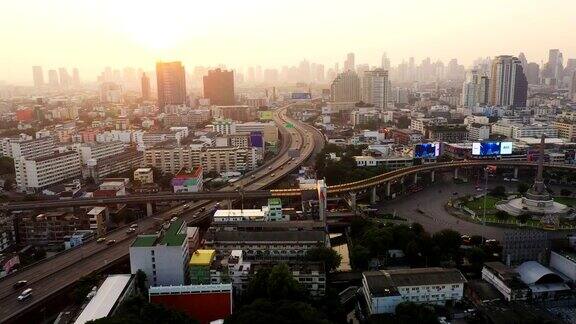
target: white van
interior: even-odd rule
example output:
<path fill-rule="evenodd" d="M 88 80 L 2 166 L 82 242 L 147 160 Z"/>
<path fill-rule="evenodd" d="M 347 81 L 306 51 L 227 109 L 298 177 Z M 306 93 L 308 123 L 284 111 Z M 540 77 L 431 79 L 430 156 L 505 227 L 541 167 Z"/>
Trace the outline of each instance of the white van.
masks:
<path fill-rule="evenodd" d="M 31 297 L 32 295 L 32 290 L 33 289 L 29 288 L 25 290 L 16 298 L 20 301 L 23 301 Z"/>

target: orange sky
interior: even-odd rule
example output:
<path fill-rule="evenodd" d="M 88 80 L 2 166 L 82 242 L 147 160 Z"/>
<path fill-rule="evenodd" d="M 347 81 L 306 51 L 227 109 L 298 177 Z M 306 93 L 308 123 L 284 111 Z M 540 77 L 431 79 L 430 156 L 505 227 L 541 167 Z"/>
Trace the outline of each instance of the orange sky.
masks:
<path fill-rule="evenodd" d="M 547 57 L 548 48 L 561 48 L 565 58 L 576 58 L 576 0 L 489 0 L 479 1 L 457 0 L 410 0 L 394 1 L 384 0 L 330 1 L 326 0 L 256 1 L 213 0 L 209 1 L 171 0 L 156 1 L 108 0 L 4 0 L 0 12 L 0 80 L 22 84 L 31 84 L 31 65 L 41 65 L 46 69 L 62 67 L 79 67 L 83 79 L 94 80 L 96 74 L 105 66 L 121 67 L 130 66 L 152 70 L 156 60 L 180 59 L 187 66 L 224 64 L 230 67 L 297 65 L 302 58 L 328 65 L 343 61 L 347 52 L 355 52 L 359 63 L 379 64 L 382 52 L 387 52 L 394 65 L 412 55 L 418 61 L 427 56 L 446 61 L 454 57 L 468 66 L 476 57 L 525 52 L 528 60 L 539 62 Z"/>

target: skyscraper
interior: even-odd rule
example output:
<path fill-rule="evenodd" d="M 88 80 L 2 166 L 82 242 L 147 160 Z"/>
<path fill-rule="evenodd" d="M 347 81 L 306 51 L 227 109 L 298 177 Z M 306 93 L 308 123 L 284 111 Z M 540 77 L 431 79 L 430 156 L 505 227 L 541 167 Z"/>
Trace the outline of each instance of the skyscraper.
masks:
<path fill-rule="evenodd" d="M 386 104 L 388 100 L 388 71 L 381 69 L 374 69 L 376 70 L 368 71 L 364 72 L 362 83 L 362 100 L 366 103 L 372 104 L 376 107 L 381 108 L 386 108 Z"/>
<path fill-rule="evenodd" d="M 387 57 L 387 53 L 383 53 L 381 63 L 381 68 L 387 71 L 389 71 L 391 66 L 389 58 Z"/>
<path fill-rule="evenodd" d="M 222 70 L 218 68 L 218 69 L 208 71 L 208 75 L 203 77 L 204 93 L 204 97 L 210 99 L 210 103 L 214 105 L 226 106 L 229 105 L 234 105 L 235 101 L 234 88 L 234 77 L 232 71 Z"/>
<path fill-rule="evenodd" d="M 527 69 L 525 72 L 527 80 L 529 84 L 538 84 L 540 83 L 539 78 L 540 80 L 540 66 L 536 63 L 532 62 L 527 64 Z"/>
<path fill-rule="evenodd" d="M 75 86 L 79 86 L 80 84 L 80 79 L 79 72 L 78 68 L 73 68 L 72 83 Z"/>
<path fill-rule="evenodd" d="M 57 87 L 59 86 L 58 73 L 57 71 L 52 69 L 48 71 L 48 82 L 51 87 Z"/>
<path fill-rule="evenodd" d="M 347 57 L 344 63 L 344 72 L 349 71 L 355 71 L 355 57 L 354 53 L 349 53 L 348 52 Z"/>
<path fill-rule="evenodd" d="M 60 79 L 60 84 L 62 87 L 66 87 L 70 85 L 70 76 L 68 73 L 66 68 L 62 67 L 58 69 L 58 71 Z"/>
<path fill-rule="evenodd" d="M 35 87 L 38 88 L 43 86 L 44 84 L 44 79 L 43 70 L 41 66 L 33 66 L 33 82 Z"/>
<path fill-rule="evenodd" d="M 158 105 L 161 109 L 168 105 L 186 105 L 186 86 L 184 66 L 178 61 L 173 62 L 156 62 L 157 87 Z"/>
<path fill-rule="evenodd" d="M 150 80 L 148 76 L 144 73 L 143 72 L 141 79 L 141 91 L 142 99 L 145 100 L 151 99 L 150 98 L 151 93 L 150 84 Z"/>
<path fill-rule="evenodd" d="M 461 102 L 464 107 L 473 107 L 481 105 L 485 105 L 488 103 L 489 91 L 489 81 L 488 77 L 480 75 L 479 71 L 474 69 L 468 72 L 465 83 L 463 84 L 462 97 Z"/>
<path fill-rule="evenodd" d="M 570 98 L 572 101 L 576 101 L 576 71 L 575 69 L 572 73 L 571 79 L 570 90 Z"/>
<path fill-rule="evenodd" d="M 360 80 L 356 72 L 348 70 L 348 71 L 339 74 L 334 80 L 331 85 L 331 100 L 339 102 L 356 102 L 360 100 Z"/>
<path fill-rule="evenodd" d="M 495 58 L 493 62 L 492 69 L 490 91 L 490 104 L 496 106 L 525 107 L 526 105 L 528 84 L 520 60 L 513 56 L 507 55 L 503 55 Z"/>
<path fill-rule="evenodd" d="M 563 56 L 559 49 L 549 49 L 549 56 L 545 71 L 545 77 L 548 78 L 553 79 L 554 84 L 558 82 L 562 76 L 563 66 Z"/>

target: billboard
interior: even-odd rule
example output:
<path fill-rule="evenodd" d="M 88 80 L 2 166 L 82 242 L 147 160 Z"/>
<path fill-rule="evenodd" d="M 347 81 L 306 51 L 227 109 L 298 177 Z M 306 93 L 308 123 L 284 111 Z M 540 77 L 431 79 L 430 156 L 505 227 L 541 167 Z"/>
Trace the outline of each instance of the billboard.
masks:
<path fill-rule="evenodd" d="M 295 92 L 291 94 L 291 99 L 298 100 L 307 100 L 312 99 L 311 97 L 311 93 L 307 92 L 305 92 L 299 93 Z"/>
<path fill-rule="evenodd" d="M 440 144 L 438 143 L 424 143 L 420 144 L 416 144 L 415 148 L 414 149 L 414 157 L 417 158 L 434 158 L 440 155 Z"/>
<path fill-rule="evenodd" d="M 260 148 L 264 148 L 264 140 L 262 132 L 258 131 L 253 131 L 252 133 L 251 131 L 249 136 L 250 142 L 250 146 L 253 147 Z"/>
<path fill-rule="evenodd" d="M 512 142 L 483 142 L 479 143 L 477 142 L 472 144 L 472 155 L 486 156 L 505 155 L 512 154 L 512 150 L 513 146 Z"/>

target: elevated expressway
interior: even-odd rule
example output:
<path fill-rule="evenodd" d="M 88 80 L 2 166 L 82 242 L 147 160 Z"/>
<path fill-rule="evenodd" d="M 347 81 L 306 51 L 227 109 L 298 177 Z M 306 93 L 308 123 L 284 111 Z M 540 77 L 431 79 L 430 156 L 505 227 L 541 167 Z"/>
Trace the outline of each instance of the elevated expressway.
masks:
<path fill-rule="evenodd" d="M 60 294 L 82 277 L 110 266 L 126 258 L 134 236 L 125 234 L 125 227 L 108 233 L 106 238 L 116 240 L 114 245 L 98 244 L 93 241 L 20 270 L 0 280 L 0 323 L 26 321 L 25 314 L 32 314 L 41 307 L 49 309 L 51 302 L 56 302 Z M 234 186 L 241 186 L 245 192 L 256 192 L 256 196 L 260 197 L 261 189 L 273 183 L 297 168 L 309 158 L 315 149 L 315 143 L 312 134 L 318 130 L 292 119 L 286 115 L 287 106 L 274 111 L 273 119 L 279 127 L 282 143 L 277 155 L 268 161 L 259 169 L 249 173 L 234 183 Z M 211 217 L 210 211 L 214 209 L 217 201 L 202 200 L 189 203 L 189 209 L 181 205 L 160 214 L 137 221 L 139 233 L 156 231 L 159 222 L 171 217 L 172 213 L 177 213 L 191 225 L 209 222 Z M 16 290 L 11 286 L 19 280 L 28 280 L 28 288 L 33 288 L 33 297 L 25 302 L 17 302 L 17 297 L 24 288 Z M 59 206 L 56 202 L 31 202 L 31 204 L 21 204 L 13 203 L 4 206 L 4 210 L 33 209 L 34 204 L 54 204 L 38 207 L 45 208 Z M 189 199 L 217 199 L 224 198 L 229 199 L 237 197 L 238 193 L 231 192 L 232 186 L 219 192 L 213 192 L 214 196 L 195 196 Z M 149 201 L 155 196 L 158 202 L 167 199 L 165 194 L 160 194 L 137 198 Z M 291 150 L 300 151 L 300 156 L 293 159 L 287 154 Z M 175 195 L 169 195 L 174 200 L 188 200 Z M 74 200 L 65 201 L 66 206 L 74 206 Z M 105 198 L 102 203 L 97 202 L 97 206 L 109 203 Z M 291 123 L 295 128 L 283 127 L 287 123 Z M 94 202 L 83 201 L 82 205 L 94 204 Z M 265 191 L 264 197 L 269 196 L 269 191 Z"/>

